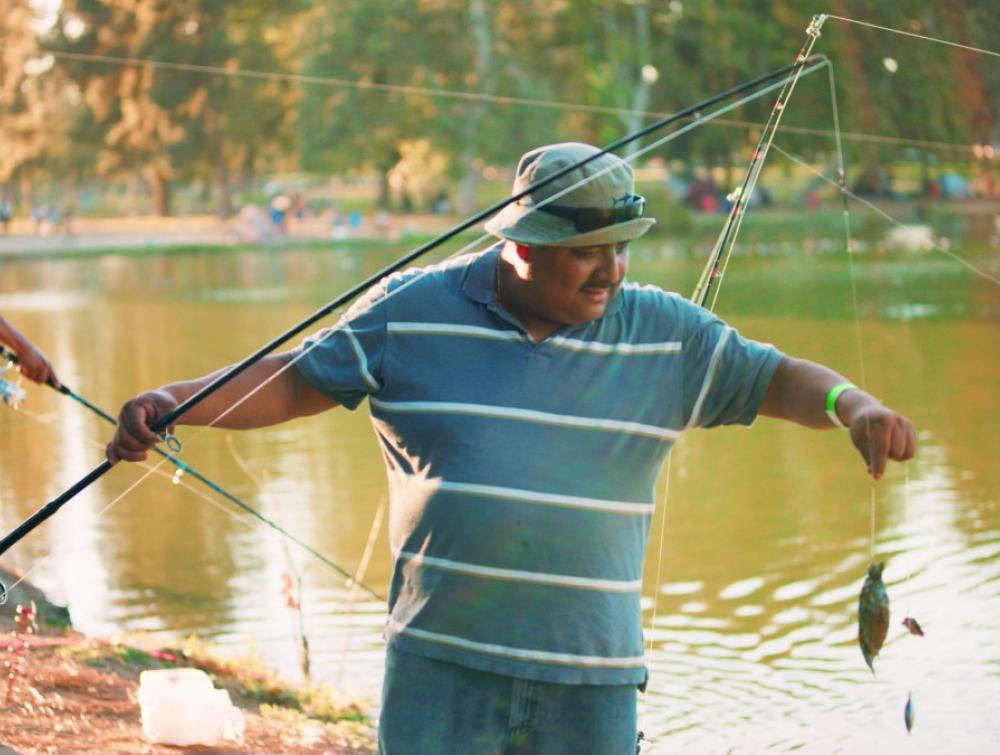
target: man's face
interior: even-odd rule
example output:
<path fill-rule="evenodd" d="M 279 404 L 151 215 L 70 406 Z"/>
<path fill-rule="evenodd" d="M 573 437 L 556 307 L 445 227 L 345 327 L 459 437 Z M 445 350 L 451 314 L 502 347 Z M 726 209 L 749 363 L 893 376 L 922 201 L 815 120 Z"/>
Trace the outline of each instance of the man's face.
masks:
<path fill-rule="evenodd" d="M 540 320 L 561 325 L 581 324 L 601 317 L 625 277 L 628 263 L 628 242 L 618 244 L 586 247 L 526 247 L 527 276 L 524 281 L 527 302 L 534 316 Z"/>

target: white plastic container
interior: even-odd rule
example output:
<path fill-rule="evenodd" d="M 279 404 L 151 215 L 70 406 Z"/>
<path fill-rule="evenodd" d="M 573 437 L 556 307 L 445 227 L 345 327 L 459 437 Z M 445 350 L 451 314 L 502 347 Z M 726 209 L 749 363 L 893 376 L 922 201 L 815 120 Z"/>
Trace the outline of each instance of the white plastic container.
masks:
<path fill-rule="evenodd" d="M 172 745 L 196 745 L 215 746 L 222 739 L 242 740 L 245 721 L 242 712 L 233 706 L 227 690 L 215 689 L 209 676 L 201 670 L 184 668 L 141 672 L 138 696 L 144 735 L 153 743 Z"/>

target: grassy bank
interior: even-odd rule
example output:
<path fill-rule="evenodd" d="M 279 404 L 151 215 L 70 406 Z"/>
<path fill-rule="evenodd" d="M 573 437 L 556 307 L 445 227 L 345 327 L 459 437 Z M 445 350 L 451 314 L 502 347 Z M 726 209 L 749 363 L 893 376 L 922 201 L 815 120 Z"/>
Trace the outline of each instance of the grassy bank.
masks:
<path fill-rule="evenodd" d="M 207 644 L 192 638 L 166 646 L 137 634 L 104 641 L 86 637 L 74 631 L 65 608 L 50 602 L 41 591 L 24 581 L 11 589 L 8 603 L 0 607 L 0 647 L 6 656 L 5 677 L 0 678 L 0 743 L 21 753 L 80 752 L 124 753 L 145 752 L 176 752 L 175 748 L 151 745 L 142 732 L 137 694 L 140 674 L 146 670 L 185 667 L 204 669 L 217 687 L 227 689 L 234 704 L 242 710 L 247 725 L 242 742 L 225 742 L 225 752 L 368 753 L 375 749 L 369 701 L 343 697 L 325 685 L 285 683 L 269 672 L 258 657 L 222 658 Z M 9 586 L 18 581 L 15 575 L 0 569 L 0 578 Z"/>

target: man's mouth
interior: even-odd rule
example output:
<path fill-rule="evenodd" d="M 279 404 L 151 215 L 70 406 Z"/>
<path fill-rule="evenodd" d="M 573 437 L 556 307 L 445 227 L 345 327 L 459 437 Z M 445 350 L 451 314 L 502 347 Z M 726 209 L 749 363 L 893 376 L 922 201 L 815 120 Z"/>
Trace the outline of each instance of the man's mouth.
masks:
<path fill-rule="evenodd" d="M 581 288 L 581 293 L 589 300 L 595 303 L 599 303 L 604 302 L 610 298 L 613 292 L 612 286 L 607 285 L 589 285 Z"/>

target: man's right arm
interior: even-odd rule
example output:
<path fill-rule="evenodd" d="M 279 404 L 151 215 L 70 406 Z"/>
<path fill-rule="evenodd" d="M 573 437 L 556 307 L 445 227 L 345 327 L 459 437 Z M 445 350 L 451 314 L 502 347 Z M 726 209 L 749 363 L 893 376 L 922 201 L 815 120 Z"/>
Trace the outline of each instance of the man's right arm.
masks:
<path fill-rule="evenodd" d="M 264 357 L 180 416 L 176 422 L 187 425 L 209 425 L 231 429 L 249 429 L 274 425 L 298 417 L 316 414 L 339 404 L 312 387 L 291 364 L 292 352 Z M 120 460 L 138 461 L 145 460 L 147 451 L 161 440 L 149 429 L 152 424 L 223 374 L 229 367 L 196 379 L 172 383 L 139 395 L 126 402 L 120 410 L 116 432 L 106 450 L 108 460 L 113 464 Z"/>

